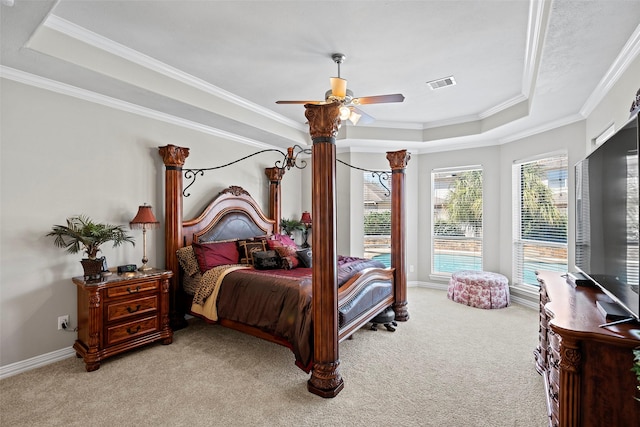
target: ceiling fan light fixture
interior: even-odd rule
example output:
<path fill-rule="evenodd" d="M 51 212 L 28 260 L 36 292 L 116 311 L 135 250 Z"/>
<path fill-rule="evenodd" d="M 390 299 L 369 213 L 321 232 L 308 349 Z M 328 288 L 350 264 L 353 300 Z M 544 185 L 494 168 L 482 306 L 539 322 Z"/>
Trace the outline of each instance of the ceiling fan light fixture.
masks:
<path fill-rule="evenodd" d="M 357 125 L 358 122 L 362 116 L 354 111 L 353 110 L 349 116 L 349 119 L 353 125 Z"/>
<path fill-rule="evenodd" d="M 339 108 L 340 116 L 340 120 L 344 120 L 349 119 L 352 112 L 351 111 L 348 107 L 344 106 L 342 106 Z"/>
<path fill-rule="evenodd" d="M 343 98 L 347 95 L 347 80 L 343 79 L 339 77 L 331 77 L 330 79 L 332 95 L 336 97 Z"/>

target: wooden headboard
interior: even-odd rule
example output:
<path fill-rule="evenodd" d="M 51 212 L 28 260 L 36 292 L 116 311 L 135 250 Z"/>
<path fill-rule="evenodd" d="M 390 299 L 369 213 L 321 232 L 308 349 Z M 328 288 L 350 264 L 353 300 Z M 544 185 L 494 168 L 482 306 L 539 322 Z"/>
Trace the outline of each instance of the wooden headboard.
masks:
<path fill-rule="evenodd" d="M 207 242 L 237 239 L 246 239 L 261 235 L 270 235 L 274 233 L 275 221 L 267 217 L 262 211 L 254 199 L 242 188 L 238 186 L 231 186 L 221 192 L 212 200 L 198 217 L 184 222 L 182 227 L 183 239 L 182 246 L 186 246 L 194 242 Z"/>

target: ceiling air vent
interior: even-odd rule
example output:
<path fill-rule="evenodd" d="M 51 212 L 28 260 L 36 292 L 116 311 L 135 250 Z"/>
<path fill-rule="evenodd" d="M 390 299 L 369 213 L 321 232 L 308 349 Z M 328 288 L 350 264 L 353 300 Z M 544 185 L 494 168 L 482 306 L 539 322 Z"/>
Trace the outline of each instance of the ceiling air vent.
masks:
<path fill-rule="evenodd" d="M 452 86 L 456 84 L 455 80 L 453 76 L 443 78 L 427 82 L 427 83 L 433 91 L 434 90 L 449 86 Z"/>

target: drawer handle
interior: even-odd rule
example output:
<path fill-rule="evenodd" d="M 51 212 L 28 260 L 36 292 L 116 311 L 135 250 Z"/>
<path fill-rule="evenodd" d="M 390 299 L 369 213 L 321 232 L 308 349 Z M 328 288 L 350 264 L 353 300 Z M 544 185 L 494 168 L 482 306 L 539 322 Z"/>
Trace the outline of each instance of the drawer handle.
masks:
<path fill-rule="evenodd" d="M 140 310 L 141 306 L 139 303 L 135 308 L 132 308 L 128 306 L 127 306 L 126 310 L 127 308 L 128 313 L 134 313 Z"/>
<path fill-rule="evenodd" d="M 130 294 L 137 293 L 140 291 L 140 286 L 136 286 L 135 290 L 133 290 L 129 287 L 127 287 L 127 290 Z"/>
<path fill-rule="evenodd" d="M 127 333 L 131 335 L 136 333 L 140 331 L 141 327 L 141 325 L 136 325 L 138 326 L 134 329 L 133 329 L 129 327 L 126 329 Z"/>

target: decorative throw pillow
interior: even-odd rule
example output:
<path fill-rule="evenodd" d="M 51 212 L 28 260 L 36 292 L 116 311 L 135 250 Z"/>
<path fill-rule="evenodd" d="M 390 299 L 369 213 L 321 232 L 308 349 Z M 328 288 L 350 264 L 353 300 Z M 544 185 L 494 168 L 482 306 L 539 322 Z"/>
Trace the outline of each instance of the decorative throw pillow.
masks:
<path fill-rule="evenodd" d="M 235 242 L 214 242 L 212 243 L 204 243 L 206 244 L 193 243 L 193 247 L 201 273 L 203 273 L 214 267 L 227 264 L 237 264 L 239 257 L 238 250 Z"/>
<path fill-rule="evenodd" d="M 192 245 L 188 245 L 177 250 L 176 253 L 179 264 L 182 268 L 186 275 L 191 277 L 200 272 L 198 262 Z"/>
<path fill-rule="evenodd" d="M 293 269 L 299 266 L 299 261 L 297 257 L 293 256 L 282 256 L 280 257 L 281 263 L 281 268 L 289 270 L 289 269 Z"/>
<path fill-rule="evenodd" d="M 275 250 L 269 250 L 267 251 L 256 251 L 252 253 L 253 260 L 253 264 L 256 269 L 276 269 L 281 267 L 280 257 Z"/>
<path fill-rule="evenodd" d="M 297 246 L 295 242 L 290 236 L 283 234 L 276 234 L 272 235 L 271 240 L 278 241 L 285 245 L 292 246 Z"/>
<path fill-rule="evenodd" d="M 198 271 L 192 276 L 185 274 L 182 278 L 182 285 L 183 289 L 186 293 L 190 295 L 194 295 L 200 286 L 202 280 L 202 276 L 198 267 Z"/>
<path fill-rule="evenodd" d="M 283 263 L 282 268 L 289 269 L 295 268 L 299 266 L 299 261 L 296 254 L 297 250 L 297 246 L 293 245 L 286 245 L 279 241 L 275 240 L 269 240 L 268 243 L 269 248 L 276 251 L 281 258 Z"/>
<path fill-rule="evenodd" d="M 252 252 L 265 251 L 267 248 L 264 240 L 242 240 L 237 242 L 238 249 L 240 254 L 240 263 L 252 265 L 253 263 Z"/>
<path fill-rule="evenodd" d="M 302 267 L 311 268 L 312 268 L 312 252 L 311 248 L 307 248 L 299 250 L 296 253 Z"/>

